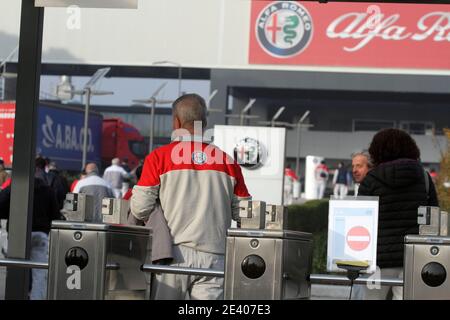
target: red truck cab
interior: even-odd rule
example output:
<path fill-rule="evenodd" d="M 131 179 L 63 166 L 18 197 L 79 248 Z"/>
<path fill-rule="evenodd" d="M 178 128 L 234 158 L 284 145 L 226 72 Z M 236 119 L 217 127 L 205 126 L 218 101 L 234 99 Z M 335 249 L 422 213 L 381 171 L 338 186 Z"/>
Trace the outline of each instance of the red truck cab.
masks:
<path fill-rule="evenodd" d="M 146 154 L 146 150 L 144 142 L 144 137 L 140 134 L 138 130 L 131 125 L 118 118 L 103 119 L 102 140 L 102 158 L 104 169 L 111 164 L 111 160 L 116 157 L 123 161 L 124 159 L 128 159 L 128 164 L 131 169 L 135 168 L 139 163 L 140 160 L 145 158 Z"/>

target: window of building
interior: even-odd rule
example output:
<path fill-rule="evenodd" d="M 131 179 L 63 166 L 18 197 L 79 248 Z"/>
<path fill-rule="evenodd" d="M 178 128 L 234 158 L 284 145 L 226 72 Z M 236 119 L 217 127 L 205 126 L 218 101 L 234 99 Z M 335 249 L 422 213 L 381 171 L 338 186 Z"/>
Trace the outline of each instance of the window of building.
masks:
<path fill-rule="evenodd" d="M 382 129 L 389 128 L 395 128 L 396 124 L 396 122 L 391 120 L 384 120 L 362 119 L 354 119 L 353 122 L 353 130 L 354 132 L 359 131 L 378 131 Z"/>
<path fill-rule="evenodd" d="M 411 134 L 424 135 L 432 135 L 435 128 L 435 126 L 433 122 L 425 121 L 401 121 L 399 125 L 399 128 L 406 131 Z"/>

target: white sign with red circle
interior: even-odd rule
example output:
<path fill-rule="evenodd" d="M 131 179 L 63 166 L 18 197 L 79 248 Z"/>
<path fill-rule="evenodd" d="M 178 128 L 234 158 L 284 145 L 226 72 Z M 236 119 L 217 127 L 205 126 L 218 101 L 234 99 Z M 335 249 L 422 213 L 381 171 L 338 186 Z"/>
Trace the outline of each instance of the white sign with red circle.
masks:
<path fill-rule="evenodd" d="M 368 262 L 369 266 L 367 272 L 371 273 L 376 271 L 377 236 L 378 232 L 378 208 L 379 204 L 378 197 L 351 198 L 350 199 L 338 200 L 331 199 L 329 203 L 329 212 L 327 260 L 327 270 L 332 272 L 339 271 L 345 271 L 337 267 L 336 260 Z"/>
<path fill-rule="evenodd" d="M 350 229 L 347 234 L 346 237 L 347 244 L 350 249 L 356 251 L 362 251 L 369 247 L 370 241 L 371 240 L 370 233 L 368 229 L 362 226 L 355 226 Z"/>

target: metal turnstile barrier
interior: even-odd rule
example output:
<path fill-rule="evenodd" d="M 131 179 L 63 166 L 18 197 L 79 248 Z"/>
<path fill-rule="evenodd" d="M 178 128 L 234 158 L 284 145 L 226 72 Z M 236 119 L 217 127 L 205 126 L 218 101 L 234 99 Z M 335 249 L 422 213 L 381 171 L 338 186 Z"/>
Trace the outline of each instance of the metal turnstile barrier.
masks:
<path fill-rule="evenodd" d="M 229 229 L 227 239 L 224 297 L 231 300 L 242 299 L 276 300 L 293 299 L 305 299 L 310 297 L 310 284 L 309 277 L 312 267 L 312 235 L 306 233 L 282 230 Z"/>
<path fill-rule="evenodd" d="M 143 227 L 59 221 L 53 221 L 50 236 L 49 263 L 48 296 L 49 300 L 70 300 L 75 299 L 79 300 L 120 299 L 145 299 L 148 288 L 146 275 L 140 271 L 142 265 L 147 262 L 147 257 L 150 257 L 151 243 L 150 230 Z M 118 265 L 116 269 L 105 269 L 107 265 L 113 266 Z"/>
<path fill-rule="evenodd" d="M 241 219 L 241 228 L 233 229 L 228 229 L 226 247 L 225 274 L 224 295 L 225 299 L 258 299 L 265 300 L 306 299 L 310 297 L 310 284 L 309 277 L 312 267 L 312 234 L 289 230 L 287 208 L 283 206 L 269 205 L 262 201 L 241 201 L 239 215 Z"/>
<path fill-rule="evenodd" d="M 281 206 L 266 205 L 262 201 L 244 202 L 240 206 L 241 228 L 227 230 L 225 270 L 190 268 L 151 264 L 151 230 L 141 227 L 120 225 L 127 210 L 122 202 L 110 199 L 103 202 L 103 220 L 111 223 L 88 223 L 80 221 L 53 221 L 50 236 L 49 262 L 37 262 L 19 259 L 0 259 L 0 266 L 43 269 L 49 269 L 48 290 L 48 299 L 149 299 L 150 273 L 170 273 L 224 278 L 224 299 L 306 299 L 310 297 L 311 284 L 351 285 L 351 281 L 345 276 L 326 274 L 311 274 L 312 262 L 312 234 L 288 230 L 287 209 Z M 404 279 L 390 278 L 377 278 L 373 275 L 362 275 L 354 280 L 353 284 L 368 284 L 386 286 L 404 286 L 404 299 L 450 299 L 450 279 L 448 275 L 450 263 L 450 238 L 448 234 L 448 214 L 431 207 L 420 207 L 419 212 L 420 235 L 409 235 L 405 237 Z M 71 214 L 77 219 L 88 216 L 80 209 L 90 202 L 69 195 L 69 203 L 77 214 Z"/>
<path fill-rule="evenodd" d="M 450 268 L 450 250 L 449 221 L 447 212 L 441 211 L 439 207 L 421 206 L 418 210 L 419 235 L 408 235 L 405 237 L 404 274 L 404 300 L 426 300 L 430 299 L 437 300 L 450 300 L 450 280 L 449 276 Z"/>
<path fill-rule="evenodd" d="M 404 275 L 405 282 L 404 291 L 404 300 L 426 300 L 430 299 L 435 300 L 449 300 L 450 298 L 450 237 L 432 236 L 408 235 L 405 239 L 405 252 Z"/>

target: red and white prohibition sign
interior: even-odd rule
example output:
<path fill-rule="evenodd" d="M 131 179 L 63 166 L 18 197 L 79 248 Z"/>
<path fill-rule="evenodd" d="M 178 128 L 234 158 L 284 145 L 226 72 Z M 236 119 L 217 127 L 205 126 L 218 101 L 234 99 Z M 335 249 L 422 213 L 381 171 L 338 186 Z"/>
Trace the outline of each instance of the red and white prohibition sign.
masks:
<path fill-rule="evenodd" d="M 346 239 L 349 248 L 355 251 L 360 251 L 364 250 L 369 246 L 371 239 L 370 233 L 368 229 L 364 227 L 360 226 L 355 226 L 350 229 L 347 234 Z"/>

